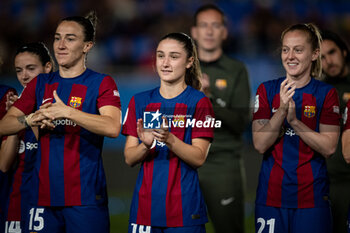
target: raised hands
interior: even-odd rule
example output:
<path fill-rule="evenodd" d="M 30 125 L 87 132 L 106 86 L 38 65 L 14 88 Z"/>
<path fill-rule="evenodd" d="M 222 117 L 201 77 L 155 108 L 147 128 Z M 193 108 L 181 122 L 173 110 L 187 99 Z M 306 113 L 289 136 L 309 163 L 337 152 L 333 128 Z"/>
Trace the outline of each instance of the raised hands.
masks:
<path fill-rule="evenodd" d="M 9 109 L 14 103 L 18 98 L 17 94 L 16 96 L 14 92 L 9 92 L 6 97 L 7 97 L 6 104 L 6 111 L 10 110 Z"/>
<path fill-rule="evenodd" d="M 56 102 L 54 103 L 47 103 L 41 106 L 40 105 L 40 109 L 36 111 L 32 116 L 32 114 L 27 117 L 27 121 L 30 126 L 40 126 L 41 129 L 47 128 L 52 130 L 55 126 L 53 123 L 54 120 L 59 119 L 65 118 L 69 115 L 71 108 L 63 103 L 63 102 L 59 97 L 57 94 L 56 90 L 53 91 L 53 96 Z"/>
<path fill-rule="evenodd" d="M 279 108 L 286 112 L 288 111 L 290 99 L 291 101 L 295 92 L 295 88 L 296 88 L 295 82 L 291 81 L 287 78 L 281 83 L 280 90 L 280 104 Z"/>

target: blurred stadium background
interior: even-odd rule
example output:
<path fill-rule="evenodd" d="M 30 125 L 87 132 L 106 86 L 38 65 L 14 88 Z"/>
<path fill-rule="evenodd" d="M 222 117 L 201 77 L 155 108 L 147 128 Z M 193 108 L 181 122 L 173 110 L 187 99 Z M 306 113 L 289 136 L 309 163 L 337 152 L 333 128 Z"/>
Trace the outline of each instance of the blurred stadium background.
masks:
<path fill-rule="evenodd" d="M 53 34 L 59 20 L 66 16 L 87 14 L 91 10 L 96 10 L 99 21 L 97 29 L 97 43 L 88 56 L 88 67 L 100 72 L 112 75 L 115 79 L 120 90 L 123 114 L 125 113 L 129 100 L 135 93 L 155 87 L 159 82 L 153 67 L 154 51 L 160 37 L 169 32 L 180 31 L 189 33 L 193 20 L 192 15 L 201 4 L 210 2 L 218 4 L 227 15 L 230 35 L 225 44 L 225 48 L 228 54 L 244 62 L 248 68 L 253 96 L 259 84 L 263 81 L 281 76 L 283 72 L 279 55 L 279 40 L 281 32 L 289 25 L 297 23 L 313 22 L 322 29 L 330 29 L 340 34 L 348 42 L 350 38 L 350 2 L 345 0 L 316 0 L 300 1 L 256 0 L 252 1 L 244 0 L 222 0 L 218 1 L 182 0 L 87 0 L 83 1 L 75 0 L 0 0 L 0 56 L 4 62 L 0 74 L 0 83 L 13 86 L 21 91 L 20 85 L 15 77 L 13 64 L 14 54 L 18 46 L 24 43 L 36 41 L 43 41 L 52 52 Z M 108 183 L 109 203 L 111 218 L 111 232 L 127 232 L 128 213 L 133 189 L 138 171 L 138 167 L 130 168 L 124 162 L 122 150 L 126 138 L 122 135 L 116 139 L 105 139 L 104 161 Z M 255 191 L 261 158 L 252 148 L 250 130 L 248 126 L 245 135 L 246 146 L 244 159 L 246 168 L 246 223 L 247 233 L 254 232 L 254 223 L 253 219 Z M 212 227 L 208 224 L 208 233 L 213 232 Z"/>

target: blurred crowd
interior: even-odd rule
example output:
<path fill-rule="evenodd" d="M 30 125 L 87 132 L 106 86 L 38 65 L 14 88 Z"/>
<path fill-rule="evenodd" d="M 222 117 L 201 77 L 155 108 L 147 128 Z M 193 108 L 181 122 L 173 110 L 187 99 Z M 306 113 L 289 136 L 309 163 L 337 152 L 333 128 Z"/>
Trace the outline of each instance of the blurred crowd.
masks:
<path fill-rule="evenodd" d="M 106 73 L 153 72 L 153 51 L 160 37 L 166 33 L 177 31 L 189 32 L 193 22 L 193 14 L 200 4 L 214 1 L 186 0 L 87 0 L 83 1 L 73 0 L 0 0 L 0 55 L 4 61 L 1 73 L 7 75 L 13 73 L 13 59 L 16 48 L 24 43 L 35 41 L 44 41 L 51 51 L 53 34 L 59 19 L 67 16 L 87 14 L 91 10 L 95 10 L 99 19 L 96 45 L 88 59 L 89 65 L 95 70 Z M 288 25 L 298 22 L 313 22 L 321 28 L 328 28 L 340 34 L 346 41 L 350 41 L 350 1 L 323 0 L 293 1 L 261 0 L 221 0 L 216 2 L 229 17 L 228 24 L 230 35 L 225 44 L 226 51 L 239 57 L 249 57 L 278 58 L 279 37 L 282 30 Z"/>

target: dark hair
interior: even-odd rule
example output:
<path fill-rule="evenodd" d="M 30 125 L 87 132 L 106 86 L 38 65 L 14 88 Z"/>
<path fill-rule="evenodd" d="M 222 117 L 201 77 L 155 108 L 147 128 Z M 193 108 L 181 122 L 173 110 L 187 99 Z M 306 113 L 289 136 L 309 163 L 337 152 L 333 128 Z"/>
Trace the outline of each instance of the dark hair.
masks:
<path fill-rule="evenodd" d="M 23 45 L 17 49 L 15 56 L 19 55 L 18 54 L 26 52 L 34 54 L 38 56 L 42 66 L 45 66 L 49 61 L 52 65 L 52 68 L 50 72 L 52 72 L 54 69 L 54 64 L 53 59 L 49 51 L 43 42 L 34 42 L 32 43 L 28 43 Z"/>
<path fill-rule="evenodd" d="M 345 60 L 348 61 L 350 60 L 349 50 L 347 45 L 346 44 L 343 39 L 341 39 L 339 35 L 331 31 L 327 30 L 323 30 L 321 33 L 323 41 L 328 40 L 333 41 L 339 48 L 342 52 L 346 51 L 346 53 Z"/>
<path fill-rule="evenodd" d="M 204 5 L 203 5 L 197 9 L 194 15 L 194 25 L 197 25 L 197 18 L 199 14 L 205 11 L 212 10 L 217 11 L 222 17 L 223 24 L 226 25 L 227 20 L 225 15 L 223 11 L 217 6 L 214 4 L 206 4 Z"/>
<path fill-rule="evenodd" d="M 289 27 L 282 32 L 281 39 L 281 44 L 283 44 L 283 41 L 285 34 L 291 31 L 296 31 L 296 30 L 305 32 L 308 36 L 308 40 L 311 45 L 312 49 L 312 51 L 319 50 L 320 50 L 322 39 L 320 32 L 316 25 L 312 23 L 309 23 L 305 24 L 296 24 Z M 320 52 L 318 58 L 314 61 L 312 62 L 311 75 L 312 76 L 316 78 L 318 78 L 321 76 L 322 70 L 321 54 Z"/>
<path fill-rule="evenodd" d="M 168 34 L 161 38 L 160 42 L 166 39 L 171 39 L 175 40 L 184 45 L 184 48 L 187 54 L 187 58 L 193 57 L 193 63 L 191 67 L 187 69 L 186 68 L 185 78 L 185 82 L 188 86 L 189 85 L 198 90 L 201 88 L 201 84 L 200 79 L 202 74 L 201 71 L 198 58 L 197 51 L 195 44 L 192 38 L 186 34 L 181 32 L 179 33 L 172 33 Z"/>
<path fill-rule="evenodd" d="M 85 42 L 90 41 L 95 42 L 96 27 L 97 21 L 97 17 L 95 11 L 90 11 L 85 17 L 79 16 L 75 16 L 67 17 L 61 20 L 61 22 L 66 21 L 73 21 L 79 24 L 83 27 L 84 39 Z"/>

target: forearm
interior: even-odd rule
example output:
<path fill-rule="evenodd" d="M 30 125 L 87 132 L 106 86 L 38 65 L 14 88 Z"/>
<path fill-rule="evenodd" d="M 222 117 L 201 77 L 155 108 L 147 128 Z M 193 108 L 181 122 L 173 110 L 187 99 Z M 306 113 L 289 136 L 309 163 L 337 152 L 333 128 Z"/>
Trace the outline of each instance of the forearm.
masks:
<path fill-rule="evenodd" d="M 18 139 L 17 135 L 11 135 L 13 136 L 8 136 L 7 139 L 2 142 L 0 152 L 0 170 L 3 172 L 7 172 L 11 167 L 16 157 L 18 149 Z"/>
<path fill-rule="evenodd" d="M 10 115 L 7 114 L 1 121 L 0 119 L 0 136 L 9 135 L 15 134 L 22 130 L 26 128 L 25 117 L 24 115 L 20 116 Z"/>
<path fill-rule="evenodd" d="M 302 122 L 301 121 L 297 119 L 290 123 L 291 126 L 294 130 L 297 135 L 301 138 L 304 143 L 310 147 L 310 148 L 319 153 L 326 158 L 330 157 L 333 153 L 334 154 L 337 146 L 339 135 L 339 126 L 337 131 L 321 132 L 320 133 L 312 130 Z"/>
<path fill-rule="evenodd" d="M 166 144 L 170 151 L 171 151 L 177 156 L 192 167 L 197 168 L 203 165 L 206 159 L 208 153 L 209 147 L 209 140 L 208 142 L 208 146 L 203 148 L 193 145 L 188 144 L 184 142 L 171 133 L 169 133 L 169 136 L 166 142 Z"/>
<path fill-rule="evenodd" d="M 118 136 L 121 128 L 120 120 L 117 120 L 112 117 L 108 115 L 101 115 L 86 113 L 82 111 L 72 108 L 69 107 L 70 109 L 67 114 L 65 118 L 66 118 L 74 122 L 80 126 L 93 133 L 114 138 Z"/>
<path fill-rule="evenodd" d="M 125 147 L 124 151 L 125 161 L 129 166 L 133 166 L 141 162 L 146 158 L 149 153 L 150 149 L 143 143 L 141 142 L 139 145 L 131 147 Z"/>
<path fill-rule="evenodd" d="M 346 130 L 343 132 L 342 139 L 342 150 L 343 156 L 345 160 L 349 165 L 350 163 L 350 130 Z"/>
<path fill-rule="evenodd" d="M 286 116 L 285 112 L 279 109 L 272 117 L 270 120 L 255 120 L 254 119 L 252 128 L 253 132 L 252 131 L 253 137 L 253 143 L 255 148 L 258 152 L 262 154 L 266 152 L 276 141 L 280 135 L 283 122 Z"/>

